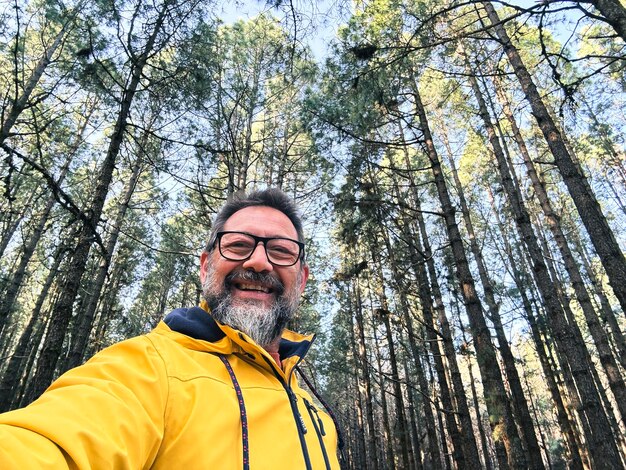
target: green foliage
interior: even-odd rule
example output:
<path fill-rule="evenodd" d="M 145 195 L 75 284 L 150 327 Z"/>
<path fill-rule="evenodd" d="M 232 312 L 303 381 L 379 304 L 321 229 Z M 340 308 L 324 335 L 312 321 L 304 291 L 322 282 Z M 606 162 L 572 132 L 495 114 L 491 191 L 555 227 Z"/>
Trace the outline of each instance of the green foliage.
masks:
<path fill-rule="evenodd" d="M 571 200 L 504 54 L 488 27 L 480 4 L 422 1 L 377 0 L 354 2 L 350 16 L 338 28 L 325 63 L 316 63 L 300 32 L 301 16 L 290 28 L 268 12 L 227 25 L 214 16 L 222 4 L 173 1 L 144 68 L 132 103 L 101 220 L 94 229 L 94 245 L 75 305 L 76 318 L 94 290 L 103 245 L 110 237 L 135 167 L 139 172 L 100 295 L 92 333 L 92 349 L 149 330 L 171 309 L 196 304 L 199 294 L 197 255 L 205 244 L 213 215 L 235 191 L 278 185 L 296 200 L 303 211 L 311 276 L 293 330 L 318 333 L 318 351 L 308 358 L 323 388 L 346 421 L 370 409 L 376 428 L 363 427 L 350 436 L 355 468 L 369 468 L 370 461 L 356 454 L 358 432 L 380 444 L 378 462 L 387 448 L 399 453 L 393 430 L 385 437 L 385 425 L 397 423 L 393 402 L 390 351 L 382 315 L 391 315 L 391 336 L 400 363 L 408 363 L 399 378 L 402 394 L 416 396 L 417 440 L 425 447 L 424 405 L 431 403 L 442 422 L 451 410 L 437 409 L 441 384 L 432 382 L 423 390 L 407 335 L 412 327 L 426 375 L 435 362 L 426 332 L 431 327 L 442 341 L 442 324 L 424 325 L 424 290 L 455 320 L 451 344 L 470 355 L 474 345 L 459 337 L 465 322 L 454 267 L 428 150 L 439 153 L 444 180 L 452 187 L 452 161 L 456 165 L 479 246 L 483 251 L 505 325 L 536 410 L 536 428 L 543 430 L 553 466 L 564 466 L 566 451 L 536 354 L 522 308 L 522 293 L 542 315 L 528 271 L 521 282 L 513 278 L 513 267 L 529 270 L 500 183 L 467 74 L 475 73 L 528 205 L 538 224 L 544 222 L 509 124 L 503 115 L 503 98 L 510 103 L 514 116 L 568 237 L 577 240 L 581 251 L 589 244 Z M 55 201 L 19 291 L 15 313 L 1 337 L 3 356 L 9 356 L 32 312 L 59 245 L 73 246 L 73 236 L 90 213 L 93 194 L 127 86 L 149 38 L 160 3 L 105 1 L 64 3 L 36 0 L 6 4 L 0 10 L 0 116 L 5 120 L 56 37 L 62 38 L 9 132 L 0 155 L 0 239 L 4 243 L 0 265 L 0 292 L 4 292 L 48 201 Z M 623 95 L 623 46 L 603 23 L 586 16 L 570 40 L 559 28 L 571 18 L 558 16 L 547 2 L 523 12 L 513 8 L 500 10 L 515 44 L 583 167 L 621 243 L 626 212 Z M 61 270 L 44 305 L 44 313 L 53 308 L 67 272 Z M 434 142 L 430 148 L 418 110 L 423 105 Z M 590 260 L 606 290 L 609 286 L 591 249 Z M 460 209 L 459 193 L 451 192 L 455 211 Z M 365 403 L 365 383 L 371 385 L 370 403 Z M 545 11 L 540 28 L 533 12 Z M 67 176 L 56 185 L 69 158 Z M 468 378 L 467 364 L 462 362 L 460 374 Z M 555 276 L 564 276 L 557 259 Z M 481 396 L 477 413 L 485 415 Z M 445 442 L 445 455 L 455 455 Z M 285 2 L 271 3 L 288 11 Z M 432 253 L 422 247 L 428 240 Z"/>

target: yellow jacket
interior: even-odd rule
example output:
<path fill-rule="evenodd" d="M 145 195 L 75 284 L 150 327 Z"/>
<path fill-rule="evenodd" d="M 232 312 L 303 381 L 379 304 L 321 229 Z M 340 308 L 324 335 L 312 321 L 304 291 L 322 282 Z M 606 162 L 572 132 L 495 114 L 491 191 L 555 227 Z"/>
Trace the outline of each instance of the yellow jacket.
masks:
<path fill-rule="evenodd" d="M 286 331 L 279 348 L 283 369 L 278 368 L 270 355 L 241 332 L 217 323 L 201 308 L 175 310 L 149 334 L 124 341 L 102 351 L 85 364 L 64 374 L 37 400 L 28 407 L 0 415 L 0 469 L 73 468 L 86 469 L 243 469 L 247 460 L 251 469 L 339 469 L 336 452 L 337 436 L 332 419 L 314 405 L 310 395 L 299 387 L 293 370 L 308 349 L 313 338 Z"/>

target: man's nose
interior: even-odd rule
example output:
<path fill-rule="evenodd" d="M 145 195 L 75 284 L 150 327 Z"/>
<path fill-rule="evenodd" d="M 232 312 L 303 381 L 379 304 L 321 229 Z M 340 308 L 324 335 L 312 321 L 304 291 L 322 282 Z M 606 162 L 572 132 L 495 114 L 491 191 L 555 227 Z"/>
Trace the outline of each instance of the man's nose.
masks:
<path fill-rule="evenodd" d="M 265 272 L 273 270 L 273 266 L 269 261 L 266 254 L 265 248 L 262 242 L 258 242 L 256 246 L 250 257 L 244 262 L 242 267 L 245 269 L 250 269 L 256 272 Z"/>

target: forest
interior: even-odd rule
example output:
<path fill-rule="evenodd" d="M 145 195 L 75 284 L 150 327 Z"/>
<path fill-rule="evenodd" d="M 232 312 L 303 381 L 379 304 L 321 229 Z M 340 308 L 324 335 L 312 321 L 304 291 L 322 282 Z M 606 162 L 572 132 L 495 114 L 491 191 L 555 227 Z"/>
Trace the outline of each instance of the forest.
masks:
<path fill-rule="evenodd" d="M 199 260 L 215 213 L 234 192 L 278 186 L 295 199 L 303 214 L 311 275 L 293 329 L 318 335 L 304 369 L 333 409 L 341 426 L 345 465 L 351 469 L 617 469 L 626 467 L 626 149 L 626 3 L 620 0 L 558 1 L 398 0 L 256 1 L 254 15 L 234 19 L 231 13 L 247 3 L 206 0 L 0 0 L 0 412 L 24 406 L 40 395 L 56 377 L 113 343 L 150 331 L 170 310 L 200 302 Z"/>

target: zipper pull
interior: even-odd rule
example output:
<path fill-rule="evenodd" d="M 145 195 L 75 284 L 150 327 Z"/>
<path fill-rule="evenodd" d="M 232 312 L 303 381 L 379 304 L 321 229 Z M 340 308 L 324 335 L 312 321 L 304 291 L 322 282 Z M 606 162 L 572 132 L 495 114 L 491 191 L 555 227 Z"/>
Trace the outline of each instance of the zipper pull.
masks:
<path fill-rule="evenodd" d="M 288 389 L 287 388 L 288 395 L 294 406 L 295 413 L 299 424 L 304 435 L 308 432 L 305 423 L 301 414 L 299 411 L 297 404 L 298 398 L 292 390 Z M 305 403 L 306 405 L 306 400 Z"/>
<path fill-rule="evenodd" d="M 324 436 L 326 435 L 324 427 L 323 422 L 320 417 L 317 410 L 314 406 L 313 404 L 309 404 L 311 410 L 314 412 L 318 422 L 320 430 L 321 435 Z"/>
<path fill-rule="evenodd" d="M 308 433 L 307 432 L 307 429 L 303 419 L 299 411 L 297 411 L 297 416 L 299 420 L 303 433 L 304 434 Z"/>

